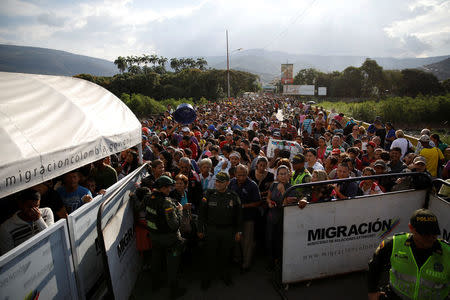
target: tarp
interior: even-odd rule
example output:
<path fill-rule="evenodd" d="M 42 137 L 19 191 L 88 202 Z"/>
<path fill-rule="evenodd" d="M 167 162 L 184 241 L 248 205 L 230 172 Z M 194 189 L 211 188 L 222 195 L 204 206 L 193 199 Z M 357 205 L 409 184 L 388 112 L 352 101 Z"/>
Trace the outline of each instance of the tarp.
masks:
<path fill-rule="evenodd" d="M 0 158 L 0 198 L 58 176 L 106 156 L 129 148 L 141 142 L 141 125 L 135 116 L 122 101 L 105 89 L 88 81 L 69 77 L 0 72 Z"/>

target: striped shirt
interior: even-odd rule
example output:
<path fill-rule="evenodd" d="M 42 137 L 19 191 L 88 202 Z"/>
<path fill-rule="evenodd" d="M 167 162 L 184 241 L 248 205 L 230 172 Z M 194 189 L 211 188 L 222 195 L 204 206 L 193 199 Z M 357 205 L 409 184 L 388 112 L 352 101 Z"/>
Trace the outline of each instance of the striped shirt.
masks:
<path fill-rule="evenodd" d="M 33 222 L 28 222 L 22 219 L 18 215 L 19 211 L 15 213 L 12 217 L 6 220 L 0 227 L 0 253 L 2 255 L 17 246 L 43 230 L 50 226 L 54 223 L 54 219 L 53 214 L 50 208 L 39 208 L 41 213 L 41 217 L 37 220 Z"/>

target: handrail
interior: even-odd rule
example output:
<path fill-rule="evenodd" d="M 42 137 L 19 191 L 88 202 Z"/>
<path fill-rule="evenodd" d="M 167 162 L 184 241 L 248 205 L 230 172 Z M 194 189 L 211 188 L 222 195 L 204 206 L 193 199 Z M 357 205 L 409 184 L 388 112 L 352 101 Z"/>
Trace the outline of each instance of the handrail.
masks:
<path fill-rule="evenodd" d="M 421 176 L 425 177 L 429 179 L 431 186 L 432 180 L 430 175 L 426 173 L 422 172 L 408 172 L 404 173 L 396 173 L 384 174 L 369 176 L 357 177 L 353 177 L 341 179 L 337 179 L 315 182 L 305 183 L 294 185 L 288 188 L 283 195 L 281 199 L 285 199 L 287 197 L 288 193 L 295 189 L 299 188 L 310 187 L 318 185 L 331 184 L 335 183 L 350 182 L 366 180 L 371 179 L 376 179 L 392 177 L 398 177 L 417 176 Z M 283 204 L 283 206 L 292 206 L 297 204 Z M 347 199 L 352 199 L 351 197 Z"/>
<path fill-rule="evenodd" d="M 443 185 L 450 186 L 450 182 L 448 182 L 440 178 L 436 178 L 432 180 L 432 184 L 435 185 L 438 183 L 445 184 Z"/>
<path fill-rule="evenodd" d="M 130 177 L 126 180 L 113 192 L 103 201 L 99 208 L 97 215 L 97 232 L 98 236 L 99 246 L 101 250 L 103 263 L 105 269 L 104 269 L 107 281 L 108 288 L 110 292 L 111 299 L 114 299 L 112 280 L 110 275 L 110 271 L 107 257 L 105 244 L 103 236 L 102 219 L 103 211 L 106 204 L 107 204 L 119 194 L 122 190 L 134 177 L 137 174 L 147 167 L 147 164 L 145 163 L 134 171 Z"/>

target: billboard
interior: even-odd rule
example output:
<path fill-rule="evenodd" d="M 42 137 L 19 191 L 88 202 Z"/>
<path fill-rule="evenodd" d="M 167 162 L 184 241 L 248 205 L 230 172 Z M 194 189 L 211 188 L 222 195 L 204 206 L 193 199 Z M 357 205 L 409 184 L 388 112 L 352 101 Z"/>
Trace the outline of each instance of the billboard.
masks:
<path fill-rule="evenodd" d="M 387 237 L 399 232 L 409 232 L 408 225 L 410 216 L 414 210 L 423 207 L 426 191 L 422 190 L 419 191 L 409 191 L 367 196 L 347 200 L 310 204 L 301 210 L 296 206 L 284 207 L 282 278 L 283 283 L 289 283 L 330 276 L 367 269 L 368 262 L 381 241 Z"/>
<path fill-rule="evenodd" d="M 283 94 L 286 95 L 314 95 L 315 93 L 315 86 L 313 85 L 284 85 L 283 88 Z"/>
<path fill-rule="evenodd" d="M 327 88 L 325 87 L 319 87 L 318 90 L 318 95 L 321 96 L 326 96 L 327 94 Z"/>
<path fill-rule="evenodd" d="M 281 64 L 281 81 L 282 85 L 291 84 L 293 83 L 293 64 Z"/>

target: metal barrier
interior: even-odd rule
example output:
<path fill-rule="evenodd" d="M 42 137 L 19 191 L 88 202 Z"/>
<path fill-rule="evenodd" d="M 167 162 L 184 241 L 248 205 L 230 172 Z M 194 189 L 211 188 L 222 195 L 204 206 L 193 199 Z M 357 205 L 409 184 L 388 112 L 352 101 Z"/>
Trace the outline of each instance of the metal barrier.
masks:
<path fill-rule="evenodd" d="M 406 190 L 375 195 L 363 196 L 328 202 L 312 203 L 302 210 L 298 209 L 296 204 L 284 205 L 282 214 L 283 230 L 283 252 L 281 262 L 281 273 L 279 279 L 279 284 L 286 284 L 306 280 L 336 275 L 366 269 L 368 260 L 379 243 L 385 238 L 393 233 L 408 230 L 407 226 L 411 213 L 416 209 L 423 207 L 427 201 L 428 190 Z M 416 172 L 410 172 L 359 177 L 308 183 L 292 186 L 285 191 L 284 198 L 293 190 L 299 188 L 307 188 L 318 185 L 356 181 L 371 179 L 375 180 L 388 177 L 424 176 L 431 186 L 431 179 L 428 174 Z"/>
<path fill-rule="evenodd" d="M 97 215 L 97 229 L 99 245 L 101 252 L 109 293 L 107 298 L 116 299 L 128 299 L 135 282 L 140 266 L 140 259 L 136 247 L 136 240 L 134 228 L 134 221 L 133 210 L 129 198 L 130 192 L 135 190 L 136 185 L 147 168 L 146 163 L 133 172 L 134 175 L 130 176 L 126 181 L 106 198 L 99 207 Z"/>
<path fill-rule="evenodd" d="M 32 237 L 4 255 L 0 257 L 0 299 L 78 299 L 77 289 L 72 261 L 68 234 L 65 220 L 60 220 L 52 226 Z"/>
<path fill-rule="evenodd" d="M 84 205 L 68 216 L 67 221 L 74 265 L 80 299 L 96 299 L 101 298 L 104 293 L 107 289 L 103 262 L 101 258 L 101 250 L 99 244 L 97 230 L 97 218 L 98 210 L 102 203 L 107 198 L 118 189 L 123 188 L 123 185 L 127 178 L 133 177 L 134 171 L 128 177 L 124 178 L 108 188 L 104 195 L 99 195 L 90 202 Z"/>

